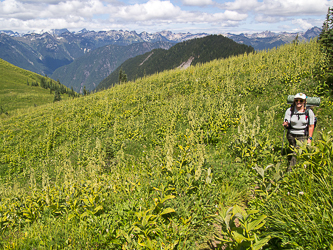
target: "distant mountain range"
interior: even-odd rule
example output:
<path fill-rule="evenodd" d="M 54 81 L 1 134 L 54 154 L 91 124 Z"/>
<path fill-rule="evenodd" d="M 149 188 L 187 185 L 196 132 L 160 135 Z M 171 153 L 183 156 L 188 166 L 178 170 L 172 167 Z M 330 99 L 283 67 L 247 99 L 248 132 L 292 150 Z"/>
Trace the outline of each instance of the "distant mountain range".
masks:
<path fill-rule="evenodd" d="M 83 30 L 79 32 L 70 32 L 66 29 L 60 30 L 51 30 L 47 32 L 39 33 L 20 34 L 10 31 L 0 31 L 0 58 L 9 62 L 21 68 L 29 70 L 41 74 L 52 74 L 58 68 L 72 62 L 76 59 L 95 49 L 108 45 L 115 45 L 124 46 L 136 43 L 151 42 L 149 43 L 164 42 L 168 42 L 174 44 L 186 40 L 205 36 L 208 34 L 198 34 L 182 33 L 176 34 L 166 31 L 159 32 L 152 34 L 145 32 L 138 34 L 134 31 L 99 31 L 99 32 Z"/>
<path fill-rule="evenodd" d="M 150 42 L 134 43 L 126 46 L 112 45 L 104 46 L 91 51 L 76 59 L 71 63 L 67 65 L 57 68 L 51 76 L 52 79 L 57 80 L 72 88 L 77 92 L 82 92 L 85 85 L 87 90 L 91 91 L 95 89 L 99 83 L 114 71 L 122 63 L 128 59 L 145 53 L 158 48 L 165 50 L 169 49 L 174 43 L 161 41 L 159 42 Z"/>
<path fill-rule="evenodd" d="M 175 44 L 192 39 L 205 37 L 209 35 L 205 33 L 194 34 L 188 33 L 180 33 L 176 34 L 169 31 L 156 32 L 152 34 L 144 32 L 138 34 L 134 31 L 113 30 L 109 31 L 101 31 L 97 32 L 84 29 L 78 32 L 71 32 L 66 29 L 57 29 L 39 32 L 31 32 L 26 34 L 22 34 L 8 30 L 4 30 L 0 31 L 0 58 L 17 66 L 43 75 L 49 75 L 54 79 L 58 79 L 66 86 L 75 88 L 76 91 L 80 91 L 84 85 L 89 90 L 95 88 L 100 80 L 128 59 L 145 53 L 157 48 L 167 49 Z M 251 46 L 256 50 L 270 49 L 292 41 L 298 35 L 299 41 L 311 39 L 319 35 L 321 31 L 317 26 L 303 33 L 281 33 L 265 32 L 253 34 L 222 34 L 238 43 Z"/>
<path fill-rule="evenodd" d="M 276 33 L 269 31 L 259 33 L 249 34 L 241 34 L 237 35 L 228 33 L 223 35 L 230 38 L 238 43 L 245 44 L 251 46 L 256 50 L 261 50 L 270 49 L 291 42 L 298 36 L 298 40 L 301 41 L 309 40 L 313 38 L 318 37 L 321 32 L 321 28 L 313 27 L 305 32 L 291 33 L 284 32 L 280 33 Z"/>

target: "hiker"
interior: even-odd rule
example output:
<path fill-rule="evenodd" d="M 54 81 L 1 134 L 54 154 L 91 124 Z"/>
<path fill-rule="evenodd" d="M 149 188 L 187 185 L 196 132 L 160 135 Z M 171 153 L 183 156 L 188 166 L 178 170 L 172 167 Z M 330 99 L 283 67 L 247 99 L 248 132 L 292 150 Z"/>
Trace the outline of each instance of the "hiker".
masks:
<path fill-rule="evenodd" d="M 285 115 L 284 119 L 283 126 L 288 129 L 287 136 L 288 141 L 289 145 L 295 148 L 297 147 L 296 140 L 303 142 L 305 141 L 309 144 L 311 144 L 312 136 L 313 136 L 315 116 L 312 110 L 306 107 L 306 95 L 303 93 L 297 93 L 294 97 L 294 101 L 290 108 L 287 109 Z M 295 151 L 294 151 L 289 163 L 288 171 L 291 171 L 292 167 L 296 164 L 296 160 Z"/>

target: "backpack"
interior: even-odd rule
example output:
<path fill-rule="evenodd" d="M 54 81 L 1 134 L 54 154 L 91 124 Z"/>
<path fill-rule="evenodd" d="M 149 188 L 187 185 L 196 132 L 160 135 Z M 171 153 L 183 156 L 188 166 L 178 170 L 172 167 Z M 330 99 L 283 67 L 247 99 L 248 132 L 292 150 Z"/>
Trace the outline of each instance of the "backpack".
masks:
<path fill-rule="evenodd" d="M 303 115 L 307 116 L 306 117 L 306 121 L 307 119 L 308 121 L 306 128 L 304 130 L 304 135 L 307 136 L 308 136 L 308 129 L 310 120 L 309 117 L 309 109 L 306 109 L 304 113 L 297 114 L 298 116 Z M 291 112 L 290 120 L 291 122 L 291 119 L 294 114 L 294 107 L 292 104 L 290 108 Z M 316 127 L 317 123 L 317 118 L 318 117 L 314 116 L 314 128 Z M 290 123 L 289 130 L 292 129 L 298 130 L 302 130 L 304 129 L 300 129 L 292 128 L 291 125 Z"/>

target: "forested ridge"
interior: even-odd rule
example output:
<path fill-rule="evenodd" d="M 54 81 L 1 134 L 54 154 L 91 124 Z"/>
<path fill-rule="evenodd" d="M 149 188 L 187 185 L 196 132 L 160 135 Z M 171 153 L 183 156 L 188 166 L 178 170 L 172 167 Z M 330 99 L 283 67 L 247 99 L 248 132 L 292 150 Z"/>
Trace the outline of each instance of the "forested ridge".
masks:
<path fill-rule="evenodd" d="M 245 53 L 250 53 L 254 51 L 252 47 L 245 45 L 238 44 L 232 40 L 221 35 L 211 35 L 203 38 L 199 38 L 186 41 L 177 44 L 167 50 L 161 49 L 155 49 L 142 55 L 131 58 L 127 60 L 102 81 L 99 84 L 96 89 L 97 90 L 105 89 L 119 82 L 119 72 L 122 71 L 127 75 L 127 80 L 133 80 L 156 73 L 176 68 L 193 57 L 191 65 L 195 65 L 199 63 L 203 63 L 211 61 L 215 59 L 224 58 Z"/>

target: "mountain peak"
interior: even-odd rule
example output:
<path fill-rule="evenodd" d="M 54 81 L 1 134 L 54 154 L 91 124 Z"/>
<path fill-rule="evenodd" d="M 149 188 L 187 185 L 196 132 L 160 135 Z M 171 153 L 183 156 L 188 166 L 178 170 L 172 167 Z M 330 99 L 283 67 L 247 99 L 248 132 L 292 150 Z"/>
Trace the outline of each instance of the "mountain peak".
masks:
<path fill-rule="evenodd" d="M 248 34 L 242 34 L 248 38 L 267 38 L 276 37 L 277 35 L 276 33 L 269 31 L 266 30 L 266 31 L 258 33 Z"/>
<path fill-rule="evenodd" d="M 315 26 L 315 27 L 312 28 L 307 30 L 304 34 L 304 37 L 308 39 L 318 36 L 319 36 L 319 35 L 321 32 L 321 28 Z"/>
<path fill-rule="evenodd" d="M 50 34 L 55 35 L 60 35 L 64 33 L 70 33 L 68 29 L 64 28 L 65 29 L 52 29 Z"/>
<path fill-rule="evenodd" d="M 21 34 L 17 32 L 14 32 L 10 30 L 0 30 L 0 34 L 3 33 L 9 36 L 17 37 L 21 36 Z"/>
<path fill-rule="evenodd" d="M 86 28 L 83 28 L 83 29 L 75 33 L 77 34 L 81 34 L 89 32 Z"/>

